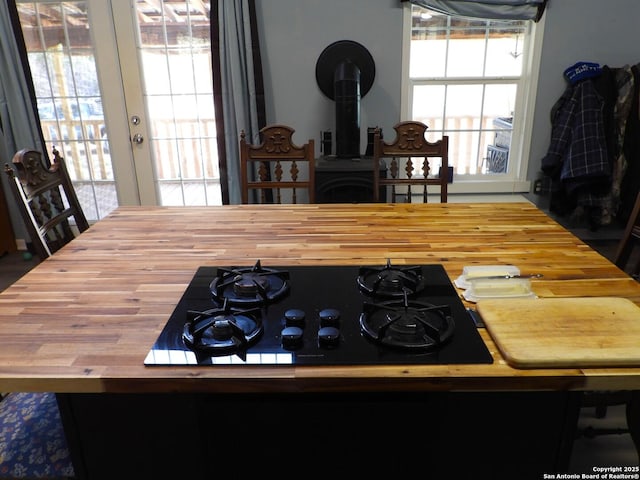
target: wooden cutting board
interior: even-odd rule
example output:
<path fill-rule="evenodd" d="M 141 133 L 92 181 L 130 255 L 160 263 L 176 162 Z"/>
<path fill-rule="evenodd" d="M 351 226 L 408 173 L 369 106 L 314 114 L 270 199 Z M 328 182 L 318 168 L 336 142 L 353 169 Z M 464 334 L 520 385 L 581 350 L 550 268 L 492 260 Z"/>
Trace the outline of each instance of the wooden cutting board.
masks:
<path fill-rule="evenodd" d="M 477 308 L 491 336 L 507 362 L 515 368 L 586 367 L 640 366 L 640 308 L 628 299 L 612 297 L 582 297 L 580 298 L 492 299 L 481 300 L 477 304 Z"/>

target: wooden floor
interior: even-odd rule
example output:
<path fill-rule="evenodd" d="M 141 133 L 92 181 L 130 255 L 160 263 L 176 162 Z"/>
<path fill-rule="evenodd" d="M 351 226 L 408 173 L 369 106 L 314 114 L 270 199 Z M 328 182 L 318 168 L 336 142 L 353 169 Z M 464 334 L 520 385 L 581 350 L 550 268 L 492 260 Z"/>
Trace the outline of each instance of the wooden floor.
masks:
<path fill-rule="evenodd" d="M 640 465 L 638 455 L 628 433 L 613 433 L 605 435 L 599 435 L 592 438 L 581 436 L 574 442 L 574 446 L 569 473 L 593 473 L 593 467 L 600 466 L 635 466 Z M 608 408 L 606 418 L 596 418 L 595 409 L 584 409 L 579 420 L 578 428 L 590 431 L 589 427 L 611 431 L 624 430 L 626 426 L 626 417 L 623 405 Z M 0 258 L 0 292 L 6 288 L 40 262 L 37 258 L 27 259 L 23 258 L 22 252 L 6 254 Z M 616 238 L 610 238 L 609 234 L 602 233 L 583 240 L 605 257 L 612 259 L 618 242 Z M 548 472 L 552 474 L 557 472 Z"/>

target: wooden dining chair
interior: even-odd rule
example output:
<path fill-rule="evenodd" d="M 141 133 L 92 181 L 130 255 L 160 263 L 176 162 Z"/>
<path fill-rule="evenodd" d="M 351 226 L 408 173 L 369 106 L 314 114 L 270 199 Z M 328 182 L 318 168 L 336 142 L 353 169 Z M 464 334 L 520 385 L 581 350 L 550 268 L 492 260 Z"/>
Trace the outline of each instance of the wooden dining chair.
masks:
<path fill-rule="evenodd" d="M 374 159 L 373 163 L 374 193 L 374 202 L 380 202 L 380 187 L 389 187 L 390 195 L 388 199 L 382 199 L 394 203 L 401 199 L 408 204 L 412 202 L 412 186 L 420 187 L 423 202 L 427 204 L 427 186 L 431 185 L 439 187 L 440 200 L 442 204 L 447 202 L 449 177 L 448 152 L 448 136 L 444 136 L 440 139 L 432 143 L 425 138 L 425 134 L 428 127 L 424 123 L 416 121 L 403 121 L 394 126 L 396 137 L 392 143 L 386 143 L 379 128 L 374 132 Z M 440 169 L 433 174 L 431 158 L 440 158 Z M 380 168 L 381 162 L 386 162 L 386 177 L 380 176 Z"/>
<path fill-rule="evenodd" d="M 292 140 L 294 129 L 287 125 L 268 125 L 260 130 L 261 143 L 257 144 L 251 144 L 247 141 L 245 132 L 241 131 L 240 142 L 241 188 L 241 200 L 243 204 L 252 203 L 299 203 L 305 199 L 300 194 L 306 191 L 308 203 L 315 203 L 315 172 L 314 139 L 309 139 L 307 143 L 300 146 L 295 145 Z"/>
<path fill-rule="evenodd" d="M 9 164 L 5 165 L 5 171 L 10 178 L 10 188 L 23 219 L 35 252 L 42 261 L 71 241 L 76 235 L 88 229 L 89 225 L 84 214 L 67 171 L 64 160 L 54 146 L 52 163 L 49 168 L 44 165 L 42 152 L 29 149 L 22 149 L 15 154 L 12 161 L 13 169 Z"/>

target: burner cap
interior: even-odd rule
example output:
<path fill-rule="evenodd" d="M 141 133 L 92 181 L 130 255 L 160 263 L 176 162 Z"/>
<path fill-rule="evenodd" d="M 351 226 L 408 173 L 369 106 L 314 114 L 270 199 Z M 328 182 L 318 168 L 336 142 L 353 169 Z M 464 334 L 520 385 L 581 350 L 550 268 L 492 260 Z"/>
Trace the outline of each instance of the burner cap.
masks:
<path fill-rule="evenodd" d="M 233 291 L 240 296 L 249 297 L 254 297 L 259 294 L 264 297 L 266 296 L 270 285 L 269 279 L 260 273 L 250 272 L 246 273 L 241 273 L 234 278 L 233 287 Z"/>

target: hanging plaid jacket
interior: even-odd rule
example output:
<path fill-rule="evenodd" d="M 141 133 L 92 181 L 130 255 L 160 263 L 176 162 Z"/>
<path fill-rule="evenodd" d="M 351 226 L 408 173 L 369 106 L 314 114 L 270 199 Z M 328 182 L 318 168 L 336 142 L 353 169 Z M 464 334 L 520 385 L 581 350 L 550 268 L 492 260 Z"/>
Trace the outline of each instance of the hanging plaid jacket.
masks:
<path fill-rule="evenodd" d="M 570 196 L 578 188 L 586 186 L 594 181 L 608 180 L 611 172 L 604 127 L 603 110 L 604 106 L 601 98 L 590 79 L 573 86 L 568 87 L 553 108 L 551 141 L 547 154 L 542 160 L 542 171 L 553 178 L 560 178 Z"/>
<path fill-rule="evenodd" d="M 549 148 L 541 163 L 541 170 L 552 179 L 554 194 L 552 192 L 552 209 L 561 213 L 571 211 L 575 206 L 590 207 L 608 211 L 595 214 L 603 218 L 610 215 L 608 204 L 608 194 L 611 184 L 611 166 L 604 120 L 604 101 L 590 78 L 567 88 L 552 110 L 552 134 Z M 559 206 L 558 202 L 566 202 Z"/>

